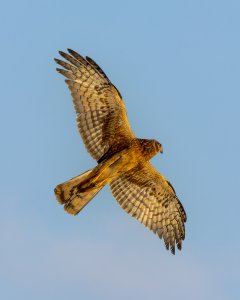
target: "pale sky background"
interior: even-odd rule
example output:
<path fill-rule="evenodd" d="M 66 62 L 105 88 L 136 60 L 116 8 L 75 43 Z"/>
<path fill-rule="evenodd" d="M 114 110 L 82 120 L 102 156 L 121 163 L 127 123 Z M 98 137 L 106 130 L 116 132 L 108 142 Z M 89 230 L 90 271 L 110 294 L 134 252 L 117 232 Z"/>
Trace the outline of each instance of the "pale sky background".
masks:
<path fill-rule="evenodd" d="M 240 1 L 203 0 L 142 1 L 23 1 L 2 2 L 0 14 L 1 58 L 1 117 L 0 122 L 1 142 L 0 277 L 0 298 L 5 300 L 96 299 L 100 300 L 125 299 L 236 300 L 240 293 L 240 216 L 240 173 L 240 142 L 239 138 L 240 124 Z M 153 163 L 172 183 L 187 212 L 186 239 L 183 244 L 183 250 L 174 256 L 165 249 L 163 242 L 120 208 L 107 187 L 76 217 L 67 215 L 56 201 L 53 191 L 55 185 L 71 178 L 94 166 L 94 162 L 85 149 L 76 128 L 74 111 L 70 95 L 62 77 L 55 70 L 54 57 L 58 57 L 57 51 L 71 48 L 96 60 L 123 95 L 131 124 L 137 136 L 157 139 L 163 144 L 164 153 L 155 157 Z"/>

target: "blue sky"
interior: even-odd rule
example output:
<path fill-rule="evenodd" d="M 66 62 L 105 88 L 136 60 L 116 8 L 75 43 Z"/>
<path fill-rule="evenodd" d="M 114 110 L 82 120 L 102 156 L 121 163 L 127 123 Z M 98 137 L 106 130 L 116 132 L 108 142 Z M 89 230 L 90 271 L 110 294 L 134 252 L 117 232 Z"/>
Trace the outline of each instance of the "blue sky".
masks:
<path fill-rule="evenodd" d="M 169 300 L 176 299 L 235 299 L 239 296 L 240 241 L 239 158 L 240 149 L 239 132 L 240 95 L 239 82 L 240 76 L 239 1 L 176 1 L 23 1 L 3 2 L 0 14 L 1 48 L 1 125 L 1 156 L 0 265 L 1 299 L 56 299 L 60 300 L 71 299 L 157 299 L 165 297 Z M 76 128 L 74 111 L 70 95 L 61 76 L 55 70 L 54 57 L 58 57 L 57 51 L 71 48 L 96 60 L 123 95 L 131 124 L 137 136 L 145 138 L 155 138 L 163 143 L 164 153 L 155 157 L 152 162 L 172 183 L 187 212 L 186 237 L 182 251 L 173 256 L 165 250 L 163 242 L 122 210 L 115 201 L 107 187 L 76 217 L 68 216 L 57 203 L 53 191 L 55 185 L 73 177 L 94 166 L 94 162 L 85 149 Z"/>

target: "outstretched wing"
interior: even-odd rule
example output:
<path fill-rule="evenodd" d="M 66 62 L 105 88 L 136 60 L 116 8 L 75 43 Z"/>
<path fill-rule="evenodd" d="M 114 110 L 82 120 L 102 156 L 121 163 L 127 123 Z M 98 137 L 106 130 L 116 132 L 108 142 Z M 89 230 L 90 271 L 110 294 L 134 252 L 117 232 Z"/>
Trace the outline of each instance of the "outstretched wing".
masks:
<path fill-rule="evenodd" d="M 65 69 L 57 69 L 57 71 L 68 78 L 66 82 L 71 92 L 77 116 L 77 124 L 84 143 L 88 151 L 94 159 L 98 160 L 106 153 L 113 153 L 120 150 L 135 137 L 130 127 L 127 116 L 125 106 L 120 94 L 114 85 L 110 81 L 102 70 L 93 60 L 88 57 L 84 58 L 73 50 L 68 49 L 69 54 L 59 51 L 60 55 L 65 58 L 67 62 L 56 59 L 54 60 Z"/>
<path fill-rule="evenodd" d="M 151 163 L 148 162 L 141 167 L 137 167 L 127 172 L 110 183 L 110 187 L 113 195 L 125 211 L 136 218 L 147 227 L 155 233 L 161 238 L 163 237 L 167 249 L 170 247 L 173 254 L 175 253 L 175 244 L 178 248 L 180 250 L 182 246 L 182 241 L 185 237 L 185 230 L 186 214 L 182 205 L 178 199 L 173 188 L 169 182 L 153 167 Z"/>

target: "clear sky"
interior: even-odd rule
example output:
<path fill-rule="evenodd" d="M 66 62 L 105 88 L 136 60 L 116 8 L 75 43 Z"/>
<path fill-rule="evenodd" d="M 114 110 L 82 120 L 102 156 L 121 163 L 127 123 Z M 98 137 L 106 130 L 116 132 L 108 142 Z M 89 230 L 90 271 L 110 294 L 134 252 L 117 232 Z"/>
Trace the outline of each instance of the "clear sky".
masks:
<path fill-rule="evenodd" d="M 1 55 L 0 89 L 1 109 L 0 127 L 1 141 L 0 278 L 0 298 L 8 300 L 97 299 L 102 300 L 119 299 L 176 299 L 187 300 L 238 299 L 240 292 L 240 249 L 239 232 L 240 226 L 239 169 L 240 142 L 239 138 L 240 124 L 240 38 L 240 1 L 203 0 L 142 1 L 4 1 L 0 7 Z M 152 162 L 172 183 L 187 212 L 186 239 L 183 244 L 183 250 L 174 256 L 165 249 L 163 242 L 120 208 L 107 187 L 76 217 L 67 215 L 56 201 L 53 191 L 55 185 L 71 178 L 94 166 L 96 162 L 87 154 L 76 128 L 75 114 L 69 92 L 62 77 L 55 70 L 54 57 L 58 57 L 57 51 L 71 48 L 96 60 L 123 95 L 131 124 L 137 136 L 144 138 L 154 138 L 163 143 L 164 153 L 155 157 Z"/>

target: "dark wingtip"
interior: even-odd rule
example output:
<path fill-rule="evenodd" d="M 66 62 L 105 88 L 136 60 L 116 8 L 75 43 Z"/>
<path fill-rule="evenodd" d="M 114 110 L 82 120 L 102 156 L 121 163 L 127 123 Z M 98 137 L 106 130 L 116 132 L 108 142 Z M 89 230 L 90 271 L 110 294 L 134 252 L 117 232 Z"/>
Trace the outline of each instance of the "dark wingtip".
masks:
<path fill-rule="evenodd" d="M 77 52 L 69 48 L 67 49 L 70 54 L 75 58 L 78 60 L 80 59 L 82 63 L 86 63 L 86 59 L 81 55 Z"/>
<path fill-rule="evenodd" d="M 178 250 L 181 250 L 182 248 L 182 243 L 180 241 L 178 244 L 177 242 L 177 246 Z"/>
<path fill-rule="evenodd" d="M 76 53 L 75 51 L 69 48 L 67 48 L 67 50 L 71 55 L 72 53 L 72 55 Z"/>
<path fill-rule="evenodd" d="M 91 58 L 88 56 L 86 56 L 86 60 L 91 62 L 92 60 L 93 62 L 92 58 Z"/>
<path fill-rule="evenodd" d="M 60 60 L 56 58 L 54 58 L 54 60 L 57 64 L 61 64 L 61 60 Z"/>
<path fill-rule="evenodd" d="M 65 53 L 66 52 L 64 52 L 60 50 L 61 51 L 58 51 L 59 54 L 64 57 Z"/>

